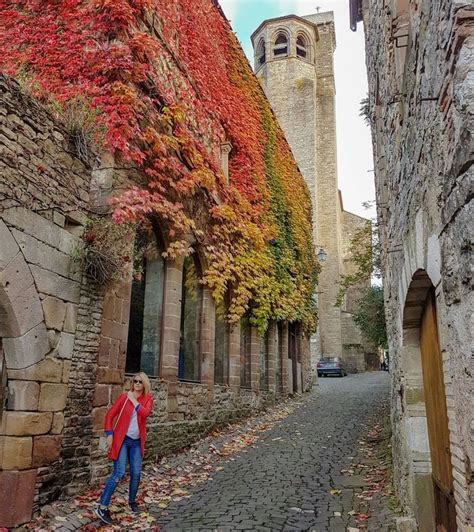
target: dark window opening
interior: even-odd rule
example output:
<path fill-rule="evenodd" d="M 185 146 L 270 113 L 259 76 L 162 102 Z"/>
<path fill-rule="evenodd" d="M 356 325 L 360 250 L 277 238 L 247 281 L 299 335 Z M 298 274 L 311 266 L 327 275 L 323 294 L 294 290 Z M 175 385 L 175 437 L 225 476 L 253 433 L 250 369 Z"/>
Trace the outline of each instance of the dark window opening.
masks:
<path fill-rule="evenodd" d="M 181 315 L 180 340 L 180 344 L 178 366 L 178 379 L 196 382 L 200 380 L 200 346 L 201 324 L 202 302 L 202 285 L 200 284 L 198 276 L 197 257 L 194 255 L 185 258 L 183 265 L 182 290 Z"/>
<path fill-rule="evenodd" d="M 227 384 L 229 377 L 229 324 L 226 318 L 226 311 L 227 307 L 223 301 L 216 306 L 215 325 L 215 351 L 214 374 L 214 382 L 220 384 Z"/>
<path fill-rule="evenodd" d="M 262 39 L 259 43 L 258 47 L 257 48 L 257 53 L 258 63 L 259 65 L 263 65 L 265 63 L 266 59 L 266 54 L 265 43 Z"/>
<path fill-rule="evenodd" d="M 283 334 L 283 327 L 282 323 L 277 323 L 276 346 L 276 353 L 275 374 L 276 392 L 281 394 L 282 390 L 282 356 Z"/>
<path fill-rule="evenodd" d="M 288 55 L 288 40 L 285 34 L 281 33 L 277 36 L 274 47 L 274 56 L 279 56 L 283 57 Z"/>
<path fill-rule="evenodd" d="M 242 318 L 240 323 L 241 327 L 240 336 L 240 367 L 241 387 L 247 388 L 251 388 L 251 328 L 248 317 Z"/>
<path fill-rule="evenodd" d="M 143 371 L 150 375 L 157 375 L 161 353 L 161 345 L 164 281 L 165 269 L 164 260 L 160 257 L 153 260 L 145 259 L 143 263 L 143 273 L 140 279 L 134 279 L 132 284 L 129 325 L 126 359 L 126 373 L 132 373 Z"/>
<path fill-rule="evenodd" d="M 298 36 L 296 44 L 296 48 L 297 56 L 305 58 L 307 57 L 307 47 L 305 39 L 302 36 Z"/>

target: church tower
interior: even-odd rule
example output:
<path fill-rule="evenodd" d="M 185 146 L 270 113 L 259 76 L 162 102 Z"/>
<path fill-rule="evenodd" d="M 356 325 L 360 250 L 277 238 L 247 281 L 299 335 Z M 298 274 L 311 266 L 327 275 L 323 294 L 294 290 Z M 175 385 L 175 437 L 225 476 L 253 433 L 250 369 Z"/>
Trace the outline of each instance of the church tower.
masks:
<path fill-rule="evenodd" d="M 312 356 L 342 356 L 341 308 L 335 307 L 343 264 L 342 207 L 338 187 L 337 170 L 334 69 L 335 32 L 333 12 L 326 12 L 302 17 L 293 15 L 265 20 L 251 36 L 254 51 L 255 71 L 278 119 L 312 195 L 313 209 L 313 233 L 316 250 L 323 248 L 328 256 L 322 266 L 318 287 L 319 337 L 312 340 Z"/>

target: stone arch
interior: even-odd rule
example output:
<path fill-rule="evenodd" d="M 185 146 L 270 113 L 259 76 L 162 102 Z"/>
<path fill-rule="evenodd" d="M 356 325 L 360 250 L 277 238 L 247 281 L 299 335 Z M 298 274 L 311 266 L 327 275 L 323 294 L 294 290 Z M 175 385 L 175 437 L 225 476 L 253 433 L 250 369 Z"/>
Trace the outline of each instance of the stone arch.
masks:
<path fill-rule="evenodd" d="M 302 29 L 298 29 L 296 33 L 296 54 L 299 58 L 312 63 L 313 61 L 313 48 L 312 41 L 309 35 L 306 31 Z M 305 44 L 306 56 L 302 57 L 298 52 L 299 46 L 299 39 L 303 40 Z"/>
<path fill-rule="evenodd" d="M 40 361 L 49 350 L 49 342 L 41 303 L 36 288 L 33 277 L 20 249 L 12 234 L 4 222 L 0 220 L 0 241 L 2 245 L 0 249 L 0 336 L 2 340 L 3 351 L 7 369 L 23 369 Z"/>

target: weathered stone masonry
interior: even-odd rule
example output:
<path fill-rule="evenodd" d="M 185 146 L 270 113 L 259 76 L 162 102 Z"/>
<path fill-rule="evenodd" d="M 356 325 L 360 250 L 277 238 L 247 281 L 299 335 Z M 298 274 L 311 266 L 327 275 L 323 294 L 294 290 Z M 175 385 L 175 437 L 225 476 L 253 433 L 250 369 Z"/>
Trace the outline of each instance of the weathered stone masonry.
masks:
<path fill-rule="evenodd" d="M 392 366 L 393 442 L 396 487 L 405 511 L 420 530 L 435 530 L 431 460 L 425 403 L 432 390 L 424 389 L 422 376 L 428 369 L 421 364 L 420 347 L 421 321 L 429 292 L 434 289 L 449 428 L 449 447 L 457 528 L 461 531 L 471 530 L 474 525 L 474 435 L 472 331 L 472 312 L 474 300 L 472 287 L 473 181 L 474 37 L 473 33 L 474 3 L 465 1 L 406 1 L 373 1 L 355 2 L 361 9 L 365 27 L 369 84 L 370 116 L 373 132 L 378 212 L 381 224 L 386 310 Z"/>

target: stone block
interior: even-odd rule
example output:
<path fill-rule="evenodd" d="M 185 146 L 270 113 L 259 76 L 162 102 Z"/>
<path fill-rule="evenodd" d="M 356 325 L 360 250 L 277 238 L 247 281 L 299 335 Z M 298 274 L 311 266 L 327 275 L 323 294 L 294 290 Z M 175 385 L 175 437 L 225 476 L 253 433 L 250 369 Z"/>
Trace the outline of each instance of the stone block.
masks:
<path fill-rule="evenodd" d="M 0 492 L 2 495 L 2 504 L 0 504 L 0 526 L 11 528 L 18 526 L 31 520 L 32 514 L 36 480 L 36 469 L 23 471 L 4 471 L 0 472 Z"/>
<path fill-rule="evenodd" d="M 123 382 L 122 372 L 117 369 L 113 369 L 105 367 L 99 367 L 97 370 L 97 382 L 104 384 L 118 384 Z"/>
<path fill-rule="evenodd" d="M 48 296 L 42 302 L 44 317 L 47 328 L 51 328 L 60 331 L 62 330 L 65 318 L 66 312 L 66 303 L 59 299 L 54 297 Z"/>
<path fill-rule="evenodd" d="M 77 325 L 77 317 L 78 305 L 71 303 L 67 303 L 66 307 L 66 311 L 64 323 L 63 328 L 64 332 L 75 333 Z"/>
<path fill-rule="evenodd" d="M 64 277 L 35 265 L 31 265 L 30 269 L 34 278 L 38 291 L 47 295 L 55 296 L 69 302 L 78 303 L 80 290 L 80 283 Z"/>
<path fill-rule="evenodd" d="M 50 430 L 53 417 L 52 413 L 7 411 L 5 414 L 5 434 L 8 436 L 28 436 L 45 434 Z"/>
<path fill-rule="evenodd" d="M 58 357 L 66 359 L 71 359 L 73 350 L 74 344 L 75 335 L 74 334 L 62 332 L 61 335 L 58 346 Z"/>
<path fill-rule="evenodd" d="M 107 407 L 97 407 L 92 409 L 92 425 L 94 430 L 97 431 L 103 431 L 106 412 L 107 412 Z"/>
<path fill-rule="evenodd" d="M 58 383 L 62 381 L 63 371 L 63 361 L 51 358 L 45 358 L 45 359 L 27 368 L 19 370 L 15 369 L 8 369 L 8 379 L 31 380 L 43 382 L 56 382 Z"/>
<path fill-rule="evenodd" d="M 54 436 L 50 435 L 48 436 L 38 436 L 33 439 L 33 466 L 38 467 L 45 466 L 58 459 L 60 453 L 62 437 L 57 435 Z"/>
<path fill-rule="evenodd" d="M 4 470 L 14 470 L 18 469 L 21 470 L 30 468 L 32 461 L 32 437 L 16 437 L 2 436 L 0 439 L 0 449 L 2 449 L 2 453 L 1 468 Z"/>
<path fill-rule="evenodd" d="M 34 281 L 30 270 L 21 253 L 18 253 L 11 261 L 9 264 L 4 267 L 0 273 L 0 283 L 8 297 L 9 300 L 13 300 L 19 296 L 25 290 L 34 285 Z"/>
<path fill-rule="evenodd" d="M 51 412 L 62 411 L 66 405 L 68 386 L 64 384 L 44 383 L 41 386 L 39 402 L 39 411 L 46 412 Z"/>
<path fill-rule="evenodd" d="M 93 405 L 95 407 L 104 406 L 108 405 L 109 399 L 109 385 L 105 384 L 97 384 L 94 392 Z"/>
<path fill-rule="evenodd" d="M 55 248 L 43 243 L 36 238 L 13 228 L 12 233 L 18 243 L 21 250 L 28 263 L 36 265 L 56 273 L 65 277 L 71 277 L 71 260 L 70 256 L 60 251 Z M 51 224 L 51 231 L 62 231 L 56 226 Z"/>
<path fill-rule="evenodd" d="M 63 430 L 64 426 L 64 414 L 61 412 L 55 412 L 53 415 L 53 419 L 51 428 L 50 433 L 53 434 L 61 434 Z"/>
<path fill-rule="evenodd" d="M 38 406 L 39 395 L 40 387 L 38 383 L 33 381 L 21 381 L 9 380 L 8 385 L 8 409 L 18 411 L 20 410 L 25 411 L 33 411 L 37 410 Z"/>
<path fill-rule="evenodd" d="M 19 248 L 6 224 L 0 219 L 0 241 L 2 244 L 0 248 L 0 270 L 3 270 L 13 259 L 19 252 Z"/>
<path fill-rule="evenodd" d="M 19 369 L 26 368 L 38 362 L 47 354 L 50 349 L 50 345 L 45 324 L 42 322 L 35 327 L 20 337 L 14 338 L 3 338 L 3 346 L 8 369 Z"/>
<path fill-rule="evenodd" d="M 62 382 L 67 384 L 67 382 L 68 384 L 70 379 L 71 361 L 69 360 L 65 360 L 63 366 L 63 373 Z"/>

